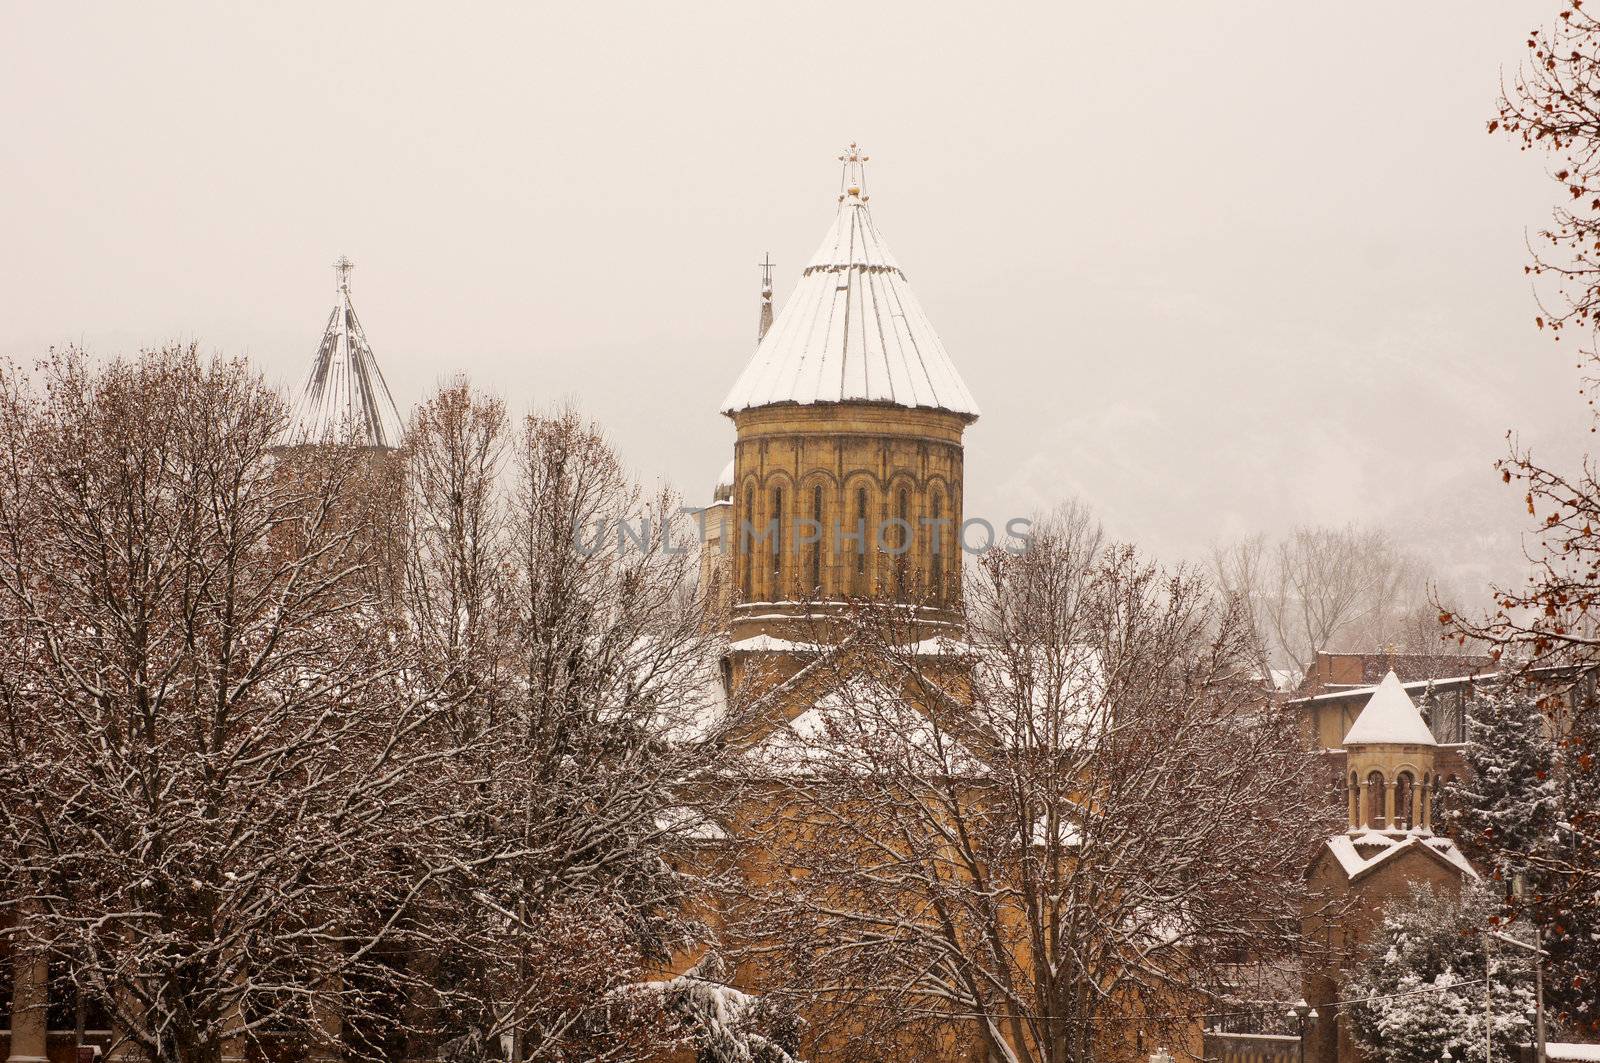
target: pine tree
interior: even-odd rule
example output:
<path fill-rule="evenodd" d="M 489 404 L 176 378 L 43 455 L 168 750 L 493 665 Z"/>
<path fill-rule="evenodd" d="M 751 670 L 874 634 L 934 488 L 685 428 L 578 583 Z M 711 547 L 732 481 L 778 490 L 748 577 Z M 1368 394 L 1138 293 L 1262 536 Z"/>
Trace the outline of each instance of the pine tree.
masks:
<path fill-rule="evenodd" d="M 1555 836 L 1557 790 L 1552 775 L 1554 748 L 1546 733 L 1544 718 L 1535 700 L 1511 680 L 1483 689 L 1468 717 L 1468 744 L 1464 756 L 1468 772 L 1447 797 L 1448 813 L 1443 827 L 1474 857 L 1479 866 L 1507 879 L 1526 873 L 1531 859 Z"/>
<path fill-rule="evenodd" d="M 1531 936 L 1526 928 L 1500 920 L 1501 900 L 1491 884 L 1470 884 L 1458 897 L 1416 887 L 1407 902 L 1390 907 L 1377 934 L 1367 943 L 1349 994 L 1361 1002 L 1349 1005 L 1354 1039 L 1367 1055 L 1394 1063 L 1436 1063 L 1445 1056 L 1468 1063 L 1483 1063 L 1485 1050 L 1485 935 L 1477 931 L 1493 928 L 1523 940 Z M 1531 970 L 1525 953 L 1508 945 L 1490 948 L 1487 961 L 1491 987 L 1488 1017 L 1494 1059 L 1516 1059 L 1518 1046 L 1532 1041 L 1534 1001 Z"/>

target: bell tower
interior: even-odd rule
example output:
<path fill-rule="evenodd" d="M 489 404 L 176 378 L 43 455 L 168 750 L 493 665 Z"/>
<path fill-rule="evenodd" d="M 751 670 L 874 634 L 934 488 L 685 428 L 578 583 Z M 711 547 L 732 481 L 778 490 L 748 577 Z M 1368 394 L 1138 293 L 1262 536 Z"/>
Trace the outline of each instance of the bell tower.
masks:
<path fill-rule="evenodd" d="M 1352 833 L 1372 831 L 1388 834 L 1432 831 L 1433 796 L 1438 784 L 1435 769 L 1437 741 L 1393 670 L 1384 677 L 1344 738 L 1349 825 Z"/>
<path fill-rule="evenodd" d="M 853 143 L 843 156 L 836 218 L 721 408 L 737 429 L 731 493 L 731 632 L 735 646 L 763 636 L 781 642 L 816 639 L 817 623 L 839 616 L 855 601 L 902 604 L 928 635 L 953 632 L 960 591 L 960 532 L 963 516 L 963 433 L 980 413 L 872 218 L 864 175 L 868 157 Z"/>

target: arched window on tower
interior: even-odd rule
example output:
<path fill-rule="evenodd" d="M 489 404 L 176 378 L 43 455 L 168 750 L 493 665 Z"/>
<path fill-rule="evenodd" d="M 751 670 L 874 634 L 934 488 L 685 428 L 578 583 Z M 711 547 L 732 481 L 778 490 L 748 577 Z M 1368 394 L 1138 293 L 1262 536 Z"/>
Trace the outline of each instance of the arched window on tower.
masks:
<path fill-rule="evenodd" d="M 1371 829 L 1380 830 L 1384 828 L 1386 820 L 1385 811 L 1386 789 L 1385 780 L 1381 771 L 1374 770 L 1367 775 L 1366 794 L 1367 807 L 1366 826 Z"/>
<path fill-rule="evenodd" d="M 818 485 L 813 488 L 811 514 L 813 524 L 810 530 L 815 539 L 810 545 L 810 581 L 812 594 L 822 597 L 822 567 L 824 534 L 823 511 L 824 503 L 822 486 Z"/>
<path fill-rule="evenodd" d="M 1348 821 L 1352 827 L 1360 824 L 1360 787 L 1359 778 L 1356 772 L 1352 771 L 1349 776 L 1347 799 L 1348 803 Z"/>
<path fill-rule="evenodd" d="M 935 490 L 930 500 L 931 536 L 930 544 L 929 591 L 931 598 L 936 602 L 942 602 L 944 598 L 944 575 L 943 554 L 946 544 L 940 522 L 943 516 L 943 497 L 941 491 Z"/>
<path fill-rule="evenodd" d="M 755 521 L 754 496 L 753 488 L 747 487 L 744 497 L 744 509 L 740 516 L 741 524 L 739 531 L 738 552 L 735 559 L 741 573 L 741 587 L 743 600 L 747 602 L 752 600 L 753 559 L 751 555 L 751 534 Z"/>
<path fill-rule="evenodd" d="M 772 519 L 769 524 L 773 531 L 770 574 L 771 580 L 771 588 L 770 599 L 774 601 L 782 600 L 785 595 L 782 566 L 783 557 L 784 531 L 783 492 L 782 488 L 774 488 L 772 494 Z"/>
<path fill-rule="evenodd" d="M 907 489 L 903 487 L 898 492 L 896 516 L 900 523 L 896 526 L 895 546 L 897 551 L 894 567 L 895 579 L 895 590 L 897 599 L 904 600 L 906 596 L 906 575 L 910 560 L 911 535 L 909 521 L 909 494 Z"/>
<path fill-rule="evenodd" d="M 1392 829 L 1403 830 L 1411 830 L 1414 824 L 1413 803 L 1415 790 L 1413 775 L 1407 771 L 1402 771 L 1396 777 L 1394 789 L 1395 812 Z"/>
<path fill-rule="evenodd" d="M 866 589 L 863 585 L 867 569 L 866 562 L 869 539 L 868 516 L 868 494 L 865 487 L 859 487 L 856 493 L 856 516 L 857 524 L 856 531 L 859 537 L 856 541 L 856 553 L 855 570 L 857 577 L 856 593 L 864 594 Z"/>

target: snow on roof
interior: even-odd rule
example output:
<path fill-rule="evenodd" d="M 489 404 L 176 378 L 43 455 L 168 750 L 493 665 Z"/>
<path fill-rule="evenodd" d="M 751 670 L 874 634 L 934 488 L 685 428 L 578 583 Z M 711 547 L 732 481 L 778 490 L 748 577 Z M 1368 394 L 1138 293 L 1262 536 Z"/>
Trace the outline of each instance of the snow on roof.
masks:
<path fill-rule="evenodd" d="M 335 265 L 339 278 L 337 299 L 308 374 L 296 391 L 284 437 L 286 445 L 328 443 L 385 448 L 399 447 L 403 436 L 403 422 L 351 303 L 348 276 L 354 264 L 342 257 Z"/>
<path fill-rule="evenodd" d="M 1555 1060 L 1592 1061 L 1592 1063 L 1600 1063 L 1600 1044 L 1548 1042 L 1546 1046 L 1547 1059 Z"/>
<path fill-rule="evenodd" d="M 735 459 L 730 459 L 719 475 L 713 490 L 713 500 L 718 501 L 731 500 L 733 492 L 735 475 Z"/>
<path fill-rule="evenodd" d="M 878 681 L 865 675 L 846 678 L 841 689 L 829 691 L 795 716 L 781 723 L 746 751 L 752 765 L 763 771 L 792 776 L 824 771 L 861 775 L 872 774 L 886 759 L 912 771 L 938 774 L 971 771 L 981 762 L 957 736 L 941 728 L 927 714 Z"/>
<path fill-rule="evenodd" d="M 853 144 L 845 156 L 845 186 L 834 222 L 754 356 L 721 405 L 725 415 L 768 405 L 867 402 L 945 410 L 976 420 L 978 408 L 871 217 L 864 191 L 862 165 L 867 159 Z"/>
<path fill-rule="evenodd" d="M 1392 669 L 1379 684 L 1344 738 L 1343 745 L 1347 747 L 1353 744 L 1403 744 L 1432 746 L 1437 744 L 1416 706 Z"/>
<path fill-rule="evenodd" d="M 1475 879 L 1480 876 L 1451 839 L 1434 836 L 1430 833 L 1415 831 L 1396 837 L 1368 831 L 1358 835 L 1342 834 L 1329 838 L 1326 844 L 1340 864 L 1347 877 L 1352 879 L 1407 850 L 1419 846 L 1427 848 L 1442 857 L 1462 873 Z M 1371 852 L 1372 847 L 1377 847 L 1377 852 Z"/>

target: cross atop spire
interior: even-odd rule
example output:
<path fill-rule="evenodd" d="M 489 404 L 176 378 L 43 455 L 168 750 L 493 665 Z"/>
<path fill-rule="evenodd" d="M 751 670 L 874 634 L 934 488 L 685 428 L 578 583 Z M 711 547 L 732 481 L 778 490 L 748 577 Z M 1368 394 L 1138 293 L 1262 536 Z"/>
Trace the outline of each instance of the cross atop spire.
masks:
<path fill-rule="evenodd" d="M 846 152 L 838 157 L 843 165 L 841 180 L 841 190 L 839 198 L 842 201 L 849 197 L 864 203 L 869 199 L 865 191 L 864 164 L 871 158 L 864 154 L 855 142 L 851 142 Z"/>
<path fill-rule="evenodd" d="M 355 263 L 342 255 L 334 264 L 338 286 L 335 303 L 308 373 L 295 394 L 283 445 L 336 444 L 389 449 L 400 446 L 404 424 L 351 302 L 348 277 Z"/>
<path fill-rule="evenodd" d="M 773 321 L 773 273 L 774 265 L 770 259 L 770 253 L 766 253 L 763 263 L 758 264 L 762 272 L 761 302 L 758 323 L 758 345 L 765 337 Z"/>

